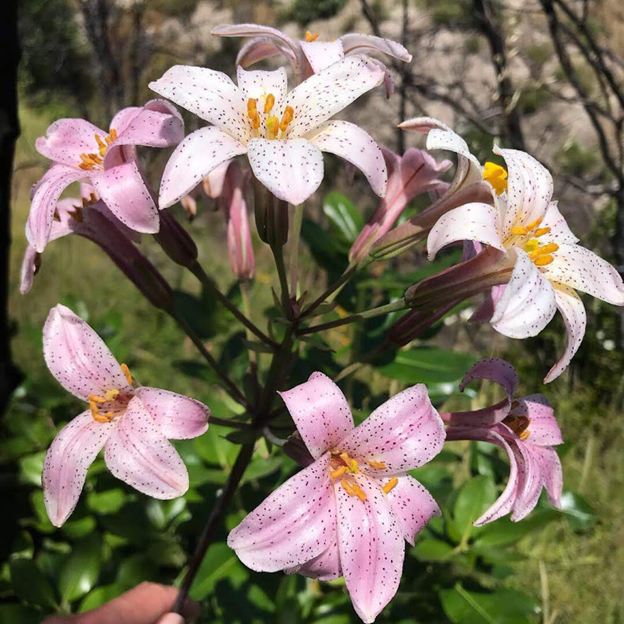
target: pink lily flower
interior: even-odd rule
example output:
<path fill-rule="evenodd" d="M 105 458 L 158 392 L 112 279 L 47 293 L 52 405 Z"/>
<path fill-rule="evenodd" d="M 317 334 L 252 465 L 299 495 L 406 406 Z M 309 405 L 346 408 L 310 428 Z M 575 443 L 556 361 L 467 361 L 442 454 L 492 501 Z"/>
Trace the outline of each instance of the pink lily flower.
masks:
<path fill-rule="evenodd" d="M 346 398 L 337 386 L 322 373 L 313 373 L 307 382 L 281 394 L 302 438 L 315 461 L 284 483 L 230 533 L 228 543 L 246 566 L 257 571 L 297 573 L 323 580 L 335 579 L 343 575 L 355 610 L 364 622 L 372 622 L 393 597 L 399 585 L 404 557 L 404 539 L 413 544 L 416 535 L 439 510 L 438 505 L 420 483 L 406 473 L 426 463 L 441 451 L 444 438 L 443 422 L 429 400 L 425 386 L 421 384 L 397 394 L 377 409 L 356 428 Z"/>
<path fill-rule="evenodd" d="M 379 52 L 405 62 L 411 62 L 412 56 L 403 45 L 391 40 L 375 36 L 354 33 L 346 34 L 335 40 L 328 42 L 318 40 L 319 35 L 306 31 L 305 40 L 294 40 L 279 30 L 266 26 L 254 24 L 220 25 L 212 30 L 212 34 L 225 37 L 254 37 L 240 50 L 235 63 L 246 68 L 262 60 L 279 55 L 284 55 L 291 65 L 298 82 L 304 80 L 328 67 L 332 64 L 348 56 Z M 371 59 L 384 71 L 384 83 L 387 98 L 394 92 L 394 83 L 390 72 L 384 64 L 375 59 Z"/>
<path fill-rule="evenodd" d="M 477 362 L 466 374 L 459 388 L 463 391 L 467 384 L 476 379 L 486 379 L 494 381 L 504 389 L 506 397 L 497 404 L 470 412 L 441 413 L 441 418 L 447 422 L 447 440 L 479 440 L 493 443 L 503 448 L 509 457 L 510 475 L 507 486 L 496 502 L 473 523 L 476 527 L 493 521 L 511 512 L 511 521 L 518 521 L 526 517 L 535 507 L 543 488 L 545 487 L 550 503 L 557 508 L 561 508 L 562 478 L 561 462 L 553 447 L 563 442 L 552 408 L 542 394 L 528 396 L 512 399 L 518 387 L 518 377 L 514 368 L 503 360 L 492 358 Z"/>
<path fill-rule="evenodd" d="M 83 119 L 61 119 L 49 126 L 46 137 L 38 137 L 35 149 L 54 162 L 46 173 L 33 188 L 31 207 L 26 229 L 26 237 L 38 253 L 42 252 L 50 238 L 56 205 L 65 188 L 75 181 L 88 181 L 118 220 L 136 232 L 155 233 L 159 228 L 158 211 L 139 166 L 135 146 L 166 147 L 178 144 L 183 139 L 183 121 L 176 109 L 166 101 L 152 100 L 142 107 L 132 107 L 121 110 L 112 120 L 108 133 Z"/>
<path fill-rule="evenodd" d="M 444 214 L 432 228 L 427 241 L 429 256 L 432 260 L 441 248 L 462 241 L 473 241 L 478 254 L 439 276 L 434 276 L 413 287 L 405 294 L 414 308 L 423 301 L 445 304 L 445 299 L 471 296 L 480 292 L 488 292 L 488 301 L 476 312 L 475 320 L 488 321 L 499 333 L 514 338 L 524 338 L 537 335 L 552 319 L 557 310 L 563 315 L 569 339 L 564 353 L 545 378 L 546 383 L 555 379 L 566 369 L 581 343 L 585 332 L 586 312 L 576 289 L 615 305 L 624 306 L 624 284 L 618 272 L 607 262 L 589 250 L 580 246 L 552 198 L 553 180 L 548 170 L 528 154 L 520 151 L 495 147 L 493 151 L 504 158 L 508 171 L 492 162 L 481 167 L 475 157 L 465 150 L 465 142 L 449 129 L 434 128 L 429 135 L 426 145 L 456 151 L 470 163 L 468 175 L 481 175 L 491 186 L 493 205 L 476 202 L 468 203 Z"/>
<path fill-rule="evenodd" d="M 220 164 L 240 154 L 247 154 L 254 176 L 276 197 L 295 205 L 302 203 L 319 187 L 323 178 L 323 151 L 336 154 L 361 169 L 376 193 L 382 197 L 386 191 L 387 171 L 380 148 L 364 130 L 349 122 L 328 120 L 360 96 L 381 83 L 384 73 L 366 57 L 351 56 L 310 77 L 287 94 L 286 70 L 282 68 L 275 71 L 247 71 L 238 66 L 238 86 L 225 74 L 205 68 L 185 66 L 174 66 L 155 82 L 150 83 L 151 89 L 194 113 L 213 125 L 201 128 L 187 136 L 175 150 L 164 171 L 160 189 L 160 208 L 171 206 L 183 197 Z"/>
<path fill-rule="evenodd" d="M 349 260 L 359 262 L 367 255 L 372 245 L 390 230 L 409 203 L 416 197 L 426 192 L 435 192 L 447 189 L 447 184 L 438 178 L 453 164 L 447 160 L 438 162 L 427 153 L 421 150 L 410 148 L 401 157 L 385 147 L 381 147 L 388 172 L 388 183 L 385 197 L 381 201 L 378 207 L 354 243 L 349 253 Z"/>
<path fill-rule="evenodd" d="M 209 408 L 196 400 L 168 391 L 147 387 L 137 387 L 126 364 L 120 365 L 102 340 L 90 326 L 68 308 L 59 304 L 51 310 L 43 329 L 44 355 L 49 370 L 66 390 L 89 404 L 89 408 L 66 425 L 55 438 L 46 455 L 42 478 L 45 504 L 49 519 L 59 528 L 73 512 L 83 487 L 88 468 L 103 447 L 105 451 L 105 461 L 112 474 L 148 496 L 160 499 L 171 499 L 182 495 L 189 488 L 188 474 L 182 459 L 167 439 L 189 439 L 203 434 L 208 426 Z"/>

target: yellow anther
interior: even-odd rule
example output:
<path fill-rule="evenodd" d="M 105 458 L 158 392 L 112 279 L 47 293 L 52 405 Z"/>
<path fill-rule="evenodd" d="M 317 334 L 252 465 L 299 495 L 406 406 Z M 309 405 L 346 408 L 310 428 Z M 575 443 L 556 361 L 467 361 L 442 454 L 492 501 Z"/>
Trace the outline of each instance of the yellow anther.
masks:
<path fill-rule="evenodd" d="M 501 166 L 495 163 L 487 161 L 484 166 L 483 178 L 490 183 L 498 195 L 500 195 L 507 190 L 507 179 L 508 175 L 506 170 Z"/>
<path fill-rule="evenodd" d="M 275 103 L 275 99 L 274 95 L 271 93 L 266 96 L 264 108 L 264 113 L 268 115 L 271 111 Z"/>
<path fill-rule="evenodd" d="M 132 385 L 133 383 L 133 378 L 128 367 L 125 363 L 122 363 L 121 366 L 122 371 L 124 374 L 129 384 Z"/>
<path fill-rule="evenodd" d="M 540 237 L 551 232 L 551 228 L 549 227 L 543 227 L 545 228 L 540 228 L 536 229 L 533 233 L 533 236 L 538 237 Z"/>
<path fill-rule="evenodd" d="M 514 235 L 523 236 L 527 235 L 528 231 L 526 227 L 522 226 L 516 226 L 511 228 L 511 233 Z"/>
<path fill-rule="evenodd" d="M 115 389 L 111 390 L 106 391 L 106 397 L 108 401 L 114 401 L 119 394 L 119 390 Z"/>
<path fill-rule="evenodd" d="M 99 147 L 100 154 L 103 156 L 105 153 L 107 149 L 109 141 L 105 141 L 97 134 L 95 134 L 95 138 L 97 143 Z"/>
<path fill-rule="evenodd" d="M 539 248 L 539 254 L 542 255 L 553 253 L 559 250 L 559 245 L 555 243 L 549 243 Z"/>
<path fill-rule="evenodd" d="M 366 463 L 374 469 L 380 469 L 378 470 L 384 469 L 387 467 L 385 463 L 379 461 L 373 460 Z"/>
<path fill-rule="evenodd" d="M 395 488 L 398 483 L 398 478 L 394 477 L 384 485 L 382 489 L 383 489 L 384 493 L 388 494 L 391 490 Z"/>
<path fill-rule="evenodd" d="M 540 242 L 535 239 L 531 239 L 525 244 L 523 248 L 526 252 L 530 253 L 531 252 L 535 252 L 539 247 L 539 243 Z"/>
<path fill-rule="evenodd" d="M 519 437 L 522 442 L 523 441 L 527 439 L 530 435 L 530 431 L 527 429 L 523 431 L 519 434 Z"/>
<path fill-rule="evenodd" d="M 109 135 L 112 140 L 113 141 L 117 139 L 118 137 L 117 130 L 113 128 L 111 129 L 110 130 Z"/>
<path fill-rule="evenodd" d="M 330 475 L 331 479 L 337 479 L 343 476 L 348 470 L 346 466 L 342 466 L 337 469 L 333 471 L 330 472 Z"/>
<path fill-rule="evenodd" d="M 355 493 L 355 491 L 352 486 L 350 482 L 343 478 L 341 481 L 341 484 L 349 496 L 353 496 Z"/>
<path fill-rule="evenodd" d="M 533 261 L 536 266 L 541 267 L 546 266 L 553 262 L 554 260 L 554 256 L 549 254 L 549 255 L 540 256 Z"/>
<path fill-rule="evenodd" d="M 527 230 L 531 231 L 538 227 L 541 223 L 543 221 L 543 217 L 537 219 L 530 223 L 526 226 Z"/>
<path fill-rule="evenodd" d="M 286 106 L 286 107 L 279 125 L 279 129 L 284 133 L 293 119 L 294 115 L 294 109 L 290 106 Z"/>
<path fill-rule="evenodd" d="M 356 484 L 353 484 L 353 490 L 356 496 L 363 502 L 367 501 L 367 496 L 365 492 Z"/>
<path fill-rule="evenodd" d="M 272 139 L 276 138 L 279 130 L 279 123 L 277 117 L 273 116 L 267 117 L 266 125 L 268 133 L 268 138 Z"/>
<path fill-rule="evenodd" d="M 347 467 L 349 472 L 354 473 L 359 473 L 359 466 L 357 460 L 353 459 L 345 452 L 340 454 L 340 457 L 343 461 Z"/>
<path fill-rule="evenodd" d="M 108 414 L 104 415 L 97 413 L 93 413 L 93 419 L 97 422 L 102 423 L 106 423 L 110 422 L 110 418 L 109 418 Z M 112 417 L 112 413 L 108 412 L 110 413 Z"/>
<path fill-rule="evenodd" d="M 259 128 L 261 122 L 260 117 L 257 111 L 257 98 L 249 98 L 247 103 L 247 107 L 248 115 L 252 123 L 252 127 L 255 129 Z"/>
<path fill-rule="evenodd" d="M 89 401 L 98 404 L 102 404 L 107 402 L 107 398 L 104 397 L 99 395 L 90 394 L 88 397 Z"/>
<path fill-rule="evenodd" d="M 311 33 L 311 31 L 307 30 L 305 36 L 305 41 L 308 42 L 313 42 L 319 37 L 319 33 Z"/>

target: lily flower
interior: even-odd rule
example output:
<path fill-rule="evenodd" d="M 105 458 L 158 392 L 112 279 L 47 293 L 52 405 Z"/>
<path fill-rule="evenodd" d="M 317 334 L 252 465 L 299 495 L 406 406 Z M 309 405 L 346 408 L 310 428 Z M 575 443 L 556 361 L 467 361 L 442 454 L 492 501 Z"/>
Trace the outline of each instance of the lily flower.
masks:
<path fill-rule="evenodd" d="M 83 488 L 87 470 L 103 447 L 106 463 L 112 474 L 146 495 L 159 499 L 172 499 L 185 493 L 189 485 L 187 469 L 169 439 L 189 439 L 201 435 L 207 430 L 210 411 L 207 406 L 191 398 L 161 389 L 137 386 L 127 366 L 119 364 L 103 341 L 89 325 L 68 308 L 59 304 L 51 310 L 43 330 L 44 356 L 50 372 L 68 392 L 88 403 L 88 408 L 63 428 L 54 440 L 45 457 L 42 480 L 46 510 L 52 523 L 59 528 L 73 512 Z"/>
<path fill-rule="evenodd" d="M 289 479 L 244 519 L 229 535 L 228 543 L 245 565 L 254 570 L 272 572 L 282 570 L 324 580 L 336 579 L 343 575 L 355 610 L 364 622 L 372 622 L 393 597 L 399 586 L 404 556 L 404 539 L 413 544 L 416 535 L 439 510 L 438 505 L 421 484 L 406 473 L 429 461 L 441 451 L 444 438 L 443 424 L 427 395 L 426 387 L 421 384 L 397 394 L 373 412 L 363 423 L 356 428 L 345 396 L 329 378 L 317 371 L 305 382 L 281 395 L 314 462 Z"/>
<path fill-rule="evenodd" d="M 183 120 L 173 106 L 166 101 L 152 100 L 142 107 L 123 108 L 113 119 L 108 133 L 83 119 L 60 119 L 50 126 L 45 137 L 39 137 L 36 142 L 37 151 L 54 162 L 33 189 L 31 207 L 26 229 L 26 237 L 38 253 L 42 252 L 50 238 L 57 203 L 64 189 L 75 181 L 88 181 L 118 220 L 131 229 L 142 233 L 156 233 L 159 226 L 158 211 L 139 166 L 135 146 L 166 147 L 178 144 L 183 139 Z"/>
<path fill-rule="evenodd" d="M 212 34 L 225 37 L 253 37 L 241 49 L 236 60 L 236 64 L 246 68 L 262 60 L 282 54 L 291 65 L 299 82 L 325 69 L 334 63 L 348 56 L 379 52 L 404 62 L 411 62 L 412 56 L 403 45 L 391 40 L 375 36 L 352 33 L 346 34 L 335 40 L 327 42 L 319 40 L 319 34 L 306 31 L 305 40 L 295 40 L 279 30 L 266 26 L 254 24 L 237 24 L 233 25 L 220 25 L 212 30 Z M 394 83 L 390 72 L 384 64 L 374 59 L 369 59 L 379 65 L 384 72 L 384 83 L 387 98 L 394 92 Z"/>
<path fill-rule="evenodd" d="M 537 335 L 552 319 L 557 310 L 562 314 L 567 329 L 568 341 L 564 353 L 545 378 L 545 383 L 554 380 L 566 369 L 581 343 L 585 332 L 586 316 L 584 306 L 576 291 L 582 291 L 614 305 L 624 306 L 624 283 L 615 268 L 591 251 L 577 244 L 578 240 L 570 230 L 556 203 L 552 201 L 553 181 L 549 171 L 530 155 L 517 150 L 494 147 L 493 152 L 504 159 L 507 169 L 493 163 L 481 167 L 475 157 L 464 149 L 465 142 L 452 131 L 435 128 L 430 134 L 435 136 L 427 145 L 457 151 L 470 163 L 468 176 L 477 172 L 490 184 L 493 205 L 477 202 L 468 203 L 444 214 L 431 229 L 427 242 L 430 260 L 444 247 L 457 242 L 472 241 L 475 255 L 443 274 L 429 278 L 409 289 L 406 296 L 411 307 L 419 307 L 426 299 L 427 305 L 444 304 L 449 298 L 468 297 L 481 292 L 487 293 L 488 299 L 478 311 L 474 320 L 487 321 L 499 332 L 511 338 L 524 338 Z"/>
<path fill-rule="evenodd" d="M 388 183 L 385 197 L 381 201 L 378 207 L 353 244 L 349 253 L 351 261 L 360 261 L 367 255 L 372 245 L 389 231 L 407 206 L 414 198 L 426 192 L 435 193 L 447 189 L 447 184 L 438 178 L 453 164 L 447 160 L 438 162 L 427 153 L 421 150 L 409 148 L 401 157 L 385 147 L 381 147 L 388 172 Z"/>
<path fill-rule="evenodd" d="M 518 386 L 518 377 L 514 368 L 502 359 L 490 358 L 476 363 L 466 374 L 459 389 L 463 391 L 467 384 L 477 379 L 486 379 L 494 381 L 502 387 L 506 395 L 503 400 L 491 406 L 470 412 L 441 413 L 441 418 L 447 422 L 447 440 L 476 440 L 490 442 L 503 448 L 509 457 L 510 475 L 508 483 L 500 497 L 473 523 L 477 527 L 493 521 L 511 512 L 511 521 L 518 521 L 526 517 L 535 507 L 543 488 L 545 488 L 550 502 L 555 508 L 561 508 L 562 478 L 561 462 L 553 447 L 563 442 L 553 409 L 542 394 L 513 398 Z"/>
<path fill-rule="evenodd" d="M 174 205 L 220 164 L 238 155 L 247 154 L 254 175 L 276 198 L 298 205 L 307 199 L 319 186 L 323 178 L 323 151 L 334 153 L 360 168 L 377 194 L 383 196 L 386 190 L 387 172 L 380 148 L 366 132 L 354 124 L 344 121 L 329 121 L 333 116 L 383 80 L 383 71 L 366 57 L 351 56 L 310 77 L 287 94 L 287 71 L 283 68 L 273 71 L 247 71 L 238 66 L 238 86 L 225 74 L 206 68 L 176 65 L 155 82 L 150 83 L 151 89 L 214 125 L 201 128 L 187 136 L 175 150 L 164 171 L 160 189 L 160 208 Z"/>

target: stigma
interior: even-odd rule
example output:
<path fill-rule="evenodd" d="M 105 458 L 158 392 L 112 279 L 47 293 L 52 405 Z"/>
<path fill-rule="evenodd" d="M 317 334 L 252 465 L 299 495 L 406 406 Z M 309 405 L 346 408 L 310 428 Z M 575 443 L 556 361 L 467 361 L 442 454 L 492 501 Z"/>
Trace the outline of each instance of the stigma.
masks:
<path fill-rule="evenodd" d="M 507 178 L 509 173 L 501 166 L 495 163 L 489 161 L 484 164 L 483 179 L 490 183 L 490 184 L 498 195 L 500 195 L 507 190 L 508 186 Z"/>
<path fill-rule="evenodd" d="M 109 134 L 102 138 L 99 134 L 95 134 L 95 139 L 97 146 L 97 152 L 87 153 L 83 153 L 79 156 L 81 161 L 78 166 L 84 170 L 102 169 L 104 157 L 111 143 L 117 139 L 117 132 L 115 129 L 111 129 Z"/>

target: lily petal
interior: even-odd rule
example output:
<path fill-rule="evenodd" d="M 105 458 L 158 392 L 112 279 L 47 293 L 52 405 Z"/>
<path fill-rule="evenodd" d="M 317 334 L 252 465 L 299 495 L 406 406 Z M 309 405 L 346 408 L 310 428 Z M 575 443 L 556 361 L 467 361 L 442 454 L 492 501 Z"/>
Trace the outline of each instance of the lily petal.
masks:
<path fill-rule="evenodd" d="M 142 402 L 144 407 L 150 414 L 161 433 L 168 439 L 189 439 L 194 438 L 206 432 L 208 428 L 208 419 L 210 415 L 210 409 L 202 403 L 189 397 L 165 390 L 148 387 L 138 387 L 135 392 Z"/>
<path fill-rule="evenodd" d="M 237 155 L 245 153 L 247 149 L 242 143 L 216 128 L 209 126 L 195 131 L 187 136 L 174 151 L 165 168 L 162 178 L 160 188 L 159 207 L 163 209 L 171 206 L 189 193 L 201 180 L 222 163 Z"/>
<path fill-rule="evenodd" d="M 381 52 L 399 60 L 406 62 L 412 61 L 412 56 L 404 46 L 397 42 L 387 39 L 371 35 L 352 33 L 344 34 L 340 39 L 344 50 L 345 55 L 359 54 L 363 52 Z"/>
<path fill-rule="evenodd" d="M 54 217 L 54 213 L 61 194 L 70 184 L 86 177 L 86 172 L 79 169 L 68 167 L 64 165 L 52 165 L 37 184 L 32 200 L 26 230 L 26 236 L 29 242 L 39 253 L 43 252 L 50 238 Z"/>
<path fill-rule="evenodd" d="M 321 151 L 314 145 L 308 141 L 301 138 L 290 140 L 270 140 L 257 138 L 250 141 L 248 145 L 248 157 L 254 176 L 277 198 L 295 205 L 301 204 L 317 190 L 323 180 L 323 159 Z"/>
<path fill-rule="evenodd" d="M 104 171 L 91 175 L 91 180 L 98 194 L 106 205 L 119 221 L 131 229 L 143 233 L 156 233 L 159 229 L 159 221 L 158 210 L 150 191 L 136 162 L 130 161 L 116 166 Z"/>
<path fill-rule="evenodd" d="M 550 203 L 540 227 L 543 228 L 550 228 L 551 231 L 539 238 L 545 243 L 554 242 L 559 244 L 564 243 L 572 244 L 577 243 L 579 239 L 575 236 L 569 228 L 565 219 L 561 214 L 556 201 Z"/>
<path fill-rule="evenodd" d="M 530 514 L 537 504 L 543 487 L 543 481 L 541 468 L 541 464 L 536 458 L 534 451 L 546 450 L 527 444 L 523 444 L 519 441 L 511 447 L 515 452 L 517 461 L 520 466 L 524 460 L 524 470 L 517 491 L 512 514 L 510 519 L 515 522 L 520 521 Z"/>
<path fill-rule="evenodd" d="M 158 80 L 149 84 L 150 89 L 174 102 L 231 135 L 237 140 L 246 142 L 251 133 L 251 123 L 247 115 L 245 94 L 226 74 L 206 68 L 178 65 L 171 68 Z"/>
<path fill-rule="evenodd" d="M 309 141 L 315 145 L 322 151 L 332 153 L 346 160 L 360 169 L 366 177 L 375 193 L 381 197 L 385 195 L 388 177 L 385 161 L 381 149 L 371 136 L 357 125 L 344 121 L 329 121 L 319 128 L 312 134 L 307 137 Z"/>
<path fill-rule="evenodd" d="M 539 466 L 543 485 L 546 489 L 549 501 L 556 508 L 561 508 L 561 498 L 563 483 L 562 468 L 560 458 L 554 449 L 530 446 L 530 451 L 534 460 Z"/>
<path fill-rule="evenodd" d="M 227 542 L 245 565 L 253 570 L 271 572 L 297 567 L 311 561 L 332 545 L 335 539 L 336 521 L 336 504 L 329 474 L 330 454 L 325 455 L 292 477 L 276 490 L 253 511 L 229 534 Z"/>
<path fill-rule="evenodd" d="M 485 379 L 493 381 L 502 387 L 508 397 L 513 397 L 517 390 L 519 382 L 517 373 L 513 366 L 504 360 L 497 358 L 487 358 L 478 362 L 469 369 L 465 375 L 459 387 L 462 393 L 468 384 L 477 379 Z"/>
<path fill-rule="evenodd" d="M 147 410 L 140 398 L 134 396 L 105 445 L 105 461 L 112 474 L 146 495 L 160 499 L 171 499 L 182 495 L 187 491 L 189 483 L 187 470 L 180 456 L 162 432 Z"/>
<path fill-rule="evenodd" d="M 366 500 L 362 501 L 356 496 L 349 496 L 338 481 L 334 487 L 336 495 L 338 517 L 349 520 L 337 522 L 340 557 L 347 588 L 355 610 L 365 623 L 371 623 L 394 596 L 399 586 L 404 558 L 404 546 L 402 526 L 394 514 L 388 498 L 376 482 L 362 475 L 355 475 L 357 483 L 366 495 Z"/>
<path fill-rule="evenodd" d="M 44 326 L 43 337 L 44 358 L 51 373 L 64 388 L 78 398 L 87 401 L 90 394 L 102 395 L 108 390 L 129 390 L 130 388 L 121 367 L 101 338 L 97 334 L 88 324 L 67 307 L 59 304 L 50 311 Z"/>
<path fill-rule="evenodd" d="M 501 251 L 506 251 L 501 239 L 499 225 L 499 217 L 497 209 L 485 203 L 470 203 L 454 209 L 442 216 L 431 229 L 427 241 L 429 259 L 433 260 L 440 249 L 453 243 L 467 240 L 476 241 L 493 247 Z"/>
<path fill-rule="evenodd" d="M 341 577 L 343 574 L 340 561 L 340 557 L 337 540 L 337 537 L 322 553 L 311 560 L 300 566 L 286 570 L 287 574 L 297 573 L 307 577 L 313 578 L 324 581 L 334 580 Z"/>
<path fill-rule="evenodd" d="M 300 45 L 315 74 L 325 69 L 334 63 L 345 57 L 342 41 L 339 39 L 331 42 L 325 42 L 317 41 L 311 42 L 301 41 Z"/>
<path fill-rule="evenodd" d="M 529 444 L 537 446 L 552 446 L 562 444 L 563 441 L 560 429 L 554 416 L 554 410 L 543 395 L 538 394 L 517 398 L 518 406 L 511 411 L 513 415 L 526 417 L 530 419 L 530 424 L 528 430 L 530 434 L 527 440 Z"/>
<path fill-rule="evenodd" d="M 264 37 L 256 37 L 243 45 L 239 51 L 236 60 L 236 65 L 246 68 L 258 62 L 284 53 L 284 50 L 279 48 L 271 39 Z M 294 56 L 290 54 L 286 54 L 287 58 L 294 63 Z"/>
<path fill-rule="evenodd" d="M 567 368 L 582 342 L 585 334 L 587 318 L 585 308 L 580 298 L 573 289 L 561 284 L 553 283 L 555 300 L 558 309 L 561 314 L 565 324 L 567 335 L 567 342 L 565 350 L 557 363 L 550 370 L 544 380 L 544 383 L 549 383 L 558 377 Z"/>
<path fill-rule="evenodd" d="M 491 321 L 491 325 L 502 334 L 514 338 L 524 338 L 537 335 L 552 319 L 556 311 L 555 298 L 552 285 L 532 262 L 524 251 L 516 248 L 517 258 L 511 278 L 495 308 L 494 314 Z"/>
<path fill-rule="evenodd" d="M 445 436 L 443 421 L 431 403 L 425 384 L 418 384 L 395 395 L 378 408 L 342 441 L 340 449 L 347 452 L 361 463 L 362 470 L 376 477 L 387 476 L 402 476 L 408 471 L 416 468 L 431 460 L 442 448 Z M 384 462 L 387 467 L 371 472 L 365 464 L 370 461 Z"/>
<path fill-rule="evenodd" d="M 48 515 L 53 525 L 59 527 L 63 525 L 75 508 L 83 488 L 88 469 L 115 428 L 115 423 L 99 423 L 94 421 L 91 412 L 87 410 L 76 417 L 59 432 L 47 452 L 44 462 L 42 477 L 44 500 Z"/>
<path fill-rule="evenodd" d="M 398 478 L 398 484 L 389 492 L 388 497 L 394 514 L 400 523 L 404 539 L 413 546 L 416 536 L 434 516 L 442 515 L 439 506 L 431 495 L 417 480 L 410 476 Z"/>
<path fill-rule="evenodd" d="M 376 63 L 366 57 L 360 56 L 351 56 L 335 63 L 326 69 L 308 78 L 289 93 L 285 103 L 294 108 L 294 118 L 288 128 L 288 138 L 296 138 L 306 135 L 368 91 L 377 86 L 383 81 L 384 73 Z"/>
<path fill-rule="evenodd" d="M 239 88 L 242 90 L 247 98 L 257 98 L 265 97 L 269 94 L 273 94 L 275 98 L 274 110 L 281 112 L 281 108 L 287 93 L 287 78 L 286 69 L 283 67 L 273 71 L 264 71 L 260 70 L 248 71 L 239 65 L 237 68 L 237 79 Z"/>
<path fill-rule="evenodd" d="M 57 121 L 50 125 L 46 132 L 46 136 L 37 138 L 35 145 L 38 152 L 56 163 L 77 168 L 81 162 L 81 153 L 98 153 L 99 147 L 96 138 L 97 134 L 102 140 L 106 138 L 107 133 L 86 120 L 74 118 L 66 118 Z"/>
<path fill-rule="evenodd" d="M 310 376 L 309 380 L 285 392 L 279 393 L 286 405 L 296 425 L 299 432 L 312 456 L 317 459 L 327 451 L 335 447 L 353 430 L 354 424 L 350 409 L 346 398 L 338 386 L 328 377 L 322 373 L 316 372 Z"/>
<path fill-rule="evenodd" d="M 586 248 L 573 244 L 564 243 L 559 245 L 558 251 L 554 254 L 554 261 L 545 267 L 545 275 L 550 279 L 577 290 L 584 292 L 609 303 L 620 306 L 624 305 L 624 284 L 620 275 L 612 265 Z"/>

